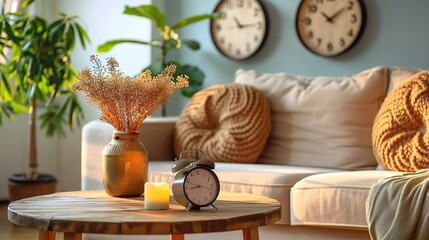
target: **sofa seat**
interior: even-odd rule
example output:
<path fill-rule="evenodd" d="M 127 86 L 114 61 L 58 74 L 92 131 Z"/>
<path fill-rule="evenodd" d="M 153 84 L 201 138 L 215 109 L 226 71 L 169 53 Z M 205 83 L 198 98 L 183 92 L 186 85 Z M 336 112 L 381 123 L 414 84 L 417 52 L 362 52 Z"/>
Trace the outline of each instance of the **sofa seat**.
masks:
<path fill-rule="evenodd" d="M 282 217 L 277 223 L 290 225 L 290 191 L 293 186 L 302 179 L 308 176 L 321 173 L 336 172 L 341 171 L 337 169 L 310 167 L 284 165 L 264 164 L 250 164 L 230 163 L 216 162 L 215 171 L 221 181 L 221 191 L 241 192 L 267 196 L 278 200 L 282 206 Z M 84 137 L 83 148 L 95 148 L 99 151 L 91 151 L 92 156 L 89 160 L 87 155 L 83 156 L 82 169 L 84 169 L 82 176 L 82 190 L 94 190 L 103 188 L 101 169 L 101 152 L 104 144 L 95 144 Z M 149 163 L 149 181 L 158 182 L 167 182 L 171 184 L 175 174 L 170 170 L 174 160 L 151 160 Z M 85 126 L 85 136 L 97 136 L 100 140 L 100 135 L 95 133 L 107 125 L 97 121 L 93 121 Z M 106 134 L 104 142 L 108 143 L 111 134 Z"/>
<path fill-rule="evenodd" d="M 368 170 L 366 171 L 355 171 L 328 173 L 313 175 L 304 178 L 291 188 L 290 198 L 291 225 L 310 226 L 348 228 L 352 228 L 365 230 L 368 228 L 365 213 L 365 203 L 372 185 L 380 179 L 402 174 L 402 172 L 397 172 L 381 170 Z"/>

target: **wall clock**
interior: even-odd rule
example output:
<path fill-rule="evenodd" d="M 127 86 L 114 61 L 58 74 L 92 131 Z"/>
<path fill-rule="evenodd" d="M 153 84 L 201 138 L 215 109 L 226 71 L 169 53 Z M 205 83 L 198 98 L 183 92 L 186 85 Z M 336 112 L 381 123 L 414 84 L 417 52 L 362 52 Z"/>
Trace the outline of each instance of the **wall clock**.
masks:
<path fill-rule="evenodd" d="M 366 21 L 366 11 L 363 0 L 302 0 L 299 6 L 296 17 L 296 28 L 299 38 L 304 46 L 309 50 L 320 55 L 330 57 L 338 55 L 347 51 L 358 41 L 363 32 Z"/>
<path fill-rule="evenodd" d="M 241 60 L 249 58 L 256 54 L 261 48 L 268 34 L 268 29 L 269 25 L 267 12 L 263 4 L 257 0 L 222 0 L 217 5 L 213 11 L 219 13 L 220 17 L 211 20 L 210 27 L 211 37 L 217 49 L 225 56 L 237 60 Z"/>
<path fill-rule="evenodd" d="M 220 183 L 216 174 L 213 170 L 215 166 L 214 162 L 204 157 L 204 155 L 200 150 L 189 149 L 181 152 L 178 161 L 177 159 L 172 167 L 172 172 L 176 174 L 173 180 L 172 189 L 173 195 L 176 201 L 181 205 L 186 207 L 188 211 L 191 210 L 197 210 L 203 207 L 210 205 L 216 208 L 213 204 L 220 192 Z M 183 159 L 182 154 L 188 152 L 194 152 L 203 157 L 197 160 L 191 159 Z"/>

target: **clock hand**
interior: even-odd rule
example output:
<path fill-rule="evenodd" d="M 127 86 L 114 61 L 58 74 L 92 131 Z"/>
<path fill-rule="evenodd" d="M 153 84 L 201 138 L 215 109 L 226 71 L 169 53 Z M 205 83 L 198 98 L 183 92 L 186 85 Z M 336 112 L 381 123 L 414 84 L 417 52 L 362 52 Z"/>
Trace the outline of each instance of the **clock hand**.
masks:
<path fill-rule="evenodd" d="M 327 22 L 332 22 L 331 16 L 330 18 L 326 13 L 322 12 L 320 13 L 325 17 Z"/>
<path fill-rule="evenodd" d="M 241 28 L 251 27 L 256 25 L 256 23 L 246 24 L 241 24 L 238 19 L 238 18 L 234 16 L 234 18 L 233 18 L 238 27 L 238 28 L 242 29 Z"/>
<path fill-rule="evenodd" d="M 251 23 L 253 24 L 243 24 L 242 23 L 241 28 L 251 27 L 256 26 L 256 23 Z"/>
<path fill-rule="evenodd" d="M 234 16 L 234 20 L 236 23 L 238 27 L 239 28 L 243 28 L 243 25 L 241 25 L 237 18 L 237 17 Z"/>
<path fill-rule="evenodd" d="M 191 184 L 195 186 L 190 188 L 190 189 L 201 188 L 201 185 L 199 184 L 197 184 L 190 182 L 187 183 Z"/>
<path fill-rule="evenodd" d="M 336 12 L 332 15 L 331 14 L 330 18 L 332 21 L 339 15 L 349 7 L 345 6 L 343 7 Z"/>
<path fill-rule="evenodd" d="M 213 190 L 209 188 L 204 186 L 200 186 L 201 188 L 211 191 Z"/>
<path fill-rule="evenodd" d="M 199 184 L 191 183 L 193 182 L 188 182 L 188 183 L 196 186 L 189 188 L 192 189 L 199 188 L 203 188 L 211 191 L 212 189 L 209 188 L 201 185 Z"/>

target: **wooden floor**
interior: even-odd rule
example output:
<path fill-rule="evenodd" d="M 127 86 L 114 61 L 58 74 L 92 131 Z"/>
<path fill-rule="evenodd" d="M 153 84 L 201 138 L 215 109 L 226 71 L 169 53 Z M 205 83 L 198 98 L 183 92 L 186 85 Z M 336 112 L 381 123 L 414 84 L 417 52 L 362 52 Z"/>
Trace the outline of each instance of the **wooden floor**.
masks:
<path fill-rule="evenodd" d="M 0 202 L 0 239 L 3 240 L 34 240 L 38 238 L 38 231 L 34 229 L 30 229 L 21 227 L 19 227 L 11 223 L 7 220 L 7 210 L 8 202 Z M 58 234 L 57 239 L 62 239 L 62 238 L 61 234 Z"/>

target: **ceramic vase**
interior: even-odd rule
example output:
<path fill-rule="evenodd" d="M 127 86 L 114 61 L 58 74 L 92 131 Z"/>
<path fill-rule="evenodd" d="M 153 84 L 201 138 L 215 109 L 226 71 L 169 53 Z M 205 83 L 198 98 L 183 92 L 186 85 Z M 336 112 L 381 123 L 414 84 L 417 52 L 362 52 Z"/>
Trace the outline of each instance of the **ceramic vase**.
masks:
<path fill-rule="evenodd" d="M 143 195 L 144 190 L 144 186 L 148 179 L 148 154 L 144 146 L 140 141 L 138 132 L 128 132 L 114 131 L 112 135 L 112 139 L 104 148 L 102 154 L 102 170 L 104 190 L 105 190 L 107 194 L 117 197 L 130 197 Z"/>

